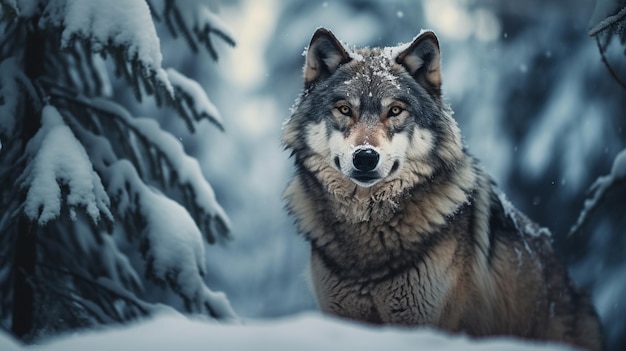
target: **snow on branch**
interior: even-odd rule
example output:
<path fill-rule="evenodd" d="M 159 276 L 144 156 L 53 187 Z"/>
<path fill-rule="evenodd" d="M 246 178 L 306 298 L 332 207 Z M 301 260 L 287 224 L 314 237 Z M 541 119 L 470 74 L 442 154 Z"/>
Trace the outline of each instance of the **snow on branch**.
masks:
<path fill-rule="evenodd" d="M 78 96 L 73 97 L 57 91 L 51 91 L 52 101 L 68 105 L 68 110 L 87 111 L 92 120 L 84 127 L 99 135 L 110 135 L 116 133 L 121 137 L 116 137 L 117 143 L 111 146 L 114 152 L 130 159 L 143 179 L 155 181 L 161 188 L 175 199 L 185 205 L 201 230 L 205 233 L 208 242 L 212 244 L 215 240 L 228 238 L 230 227 L 228 216 L 216 201 L 214 191 L 204 177 L 197 160 L 187 155 L 179 141 L 170 134 L 162 130 L 156 121 L 148 118 L 135 118 L 123 107 L 107 99 Z M 79 124 L 87 119 L 83 118 L 74 118 Z M 109 162 L 116 157 L 108 156 Z"/>
<path fill-rule="evenodd" d="M 140 215 L 145 224 L 141 237 L 140 249 L 146 262 L 146 276 L 162 286 L 168 286 L 184 300 L 187 311 L 205 313 L 217 318 L 237 318 L 224 294 L 211 291 L 204 283 L 202 278 L 205 274 L 205 252 L 200 231 L 191 217 L 184 207 L 144 184 L 139 177 L 134 166 L 128 160 L 120 160 L 109 166 L 106 173 L 109 180 L 108 190 L 117 197 L 119 215 L 129 220 L 128 216 Z"/>
<path fill-rule="evenodd" d="M 186 77 L 174 69 L 170 68 L 166 70 L 168 77 L 174 88 L 177 100 L 180 101 L 179 108 L 179 114 L 187 120 L 191 120 L 193 118 L 196 122 L 202 119 L 206 119 L 216 125 L 219 129 L 223 130 L 222 119 L 220 114 L 214 104 L 210 101 L 203 88 L 195 81 Z M 188 121 L 188 127 L 193 131 L 193 124 Z"/>
<path fill-rule="evenodd" d="M 160 42 L 153 19 L 159 16 L 146 0 L 0 0 L 0 181 L 4 186 L 0 192 L 0 317 L 7 322 L 12 316 L 31 315 L 31 310 L 42 309 L 36 325 L 28 325 L 24 329 L 48 328 L 67 317 L 58 330 L 78 327 L 85 320 L 104 322 L 123 321 L 151 313 L 154 306 L 143 301 L 144 287 L 143 275 L 181 297 L 189 311 L 227 318 L 235 316 L 225 296 L 210 290 L 203 281 L 206 271 L 204 234 L 208 243 L 228 238 L 230 223 L 196 160 L 186 155 L 180 142 L 151 119 L 134 117 L 121 106 L 111 100 L 112 90 L 106 58 L 124 85 L 130 87 L 138 100 L 151 94 L 159 107 L 165 104 L 175 109 L 192 132 L 203 118 L 222 128 L 220 114 L 197 83 L 173 70 L 164 71 Z M 215 58 L 213 47 L 215 36 L 233 45 L 230 33 L 203 1 L 165 1 L 159 8 L 164 19 L 198 47 L 204 45 Z M 36 302 L 35 295 L 44 296 L 49 291 L 52 295 Z M 35 291 L 21 291 L 17 288 L 28 285 Z M 44 311 L 48 306 L 55 306 L 52 312 Z M 34 235 L 22 236 L 26 230 Z"/>
<path fill-rule="evenodd" d="M 211 243 L 218 238 L 227 238 L 230 226 L 227 215 L 216 201 L 214 191 L 204 177 L 197 160 L 187 155 L 179 141 L 170 134 L 163 131 L 155 120 L 144 118 L 132 118 L 128 112 L 121 106 L 105 99 L 91 99 L 91 106 L 108 112 L 119 121 L 125 124 L 138 138 L 147 150 L 144 154 L 158 165 L 154 169 L 162 170 L 164 166 L 172 171 L 160 174 L 165 186 L 171 188 L 178 188 L 183 202 L 188 205 L 190 211 L 200 227 L 204 230 L 207 236 L 207 240 Z"/>
<path fill-rule="evenodd" d="M 49 71 L 55 72 L 48 76 L 41 77 L 38 82 L 45 88 L 49 87 L 62 88 L 69 91 L 78 92 L 88 96 L 104 96 L 108 97 L 112 96 L 112 87 L 104 58 L 100 55 L 93 52 L 91 42 L 83 40 L 81 41 L 76 41 L 72 47 L 65 48 L 62 54 L 47 56 L 47 62 L 49 66 Z M 141 94 L 137 86 L 133 86 L 136 94 Z"/>
<path fill-rule="evenodd" d="M 77 125 L 77 133 L 80 139 L 86 140 L 85 146 L 94 161 L 94 165 L 107 181 L 107 190 L 116 206 L 117 215 L 126 225 L 126 229 L 131 237 L 139 241 L 141 254 L 146 262 L 145 275 L 160 286 L 169 288 L 182 298 L 188 311 L 199 313 L 205 313 L 217 318 L 237 318 L 224 293 L 211 291 L 205 284 L 202 277 L 206 274 L 204 246 L 201 233 L 196 223 L 184 207 L 161 193 L 156 189 L 145 184 L 137 172 L 136 166 L 127 160 L 116 157 L 108 139 L 94 134 Z M 109 254 L 102 258 L 109 273 L 110 281 L 119 284 L 116 266 L 127 263 L 115 255 Z M 111 246 L 115 249 L 115 242 L 108 242 Z M 107 251 L 115 253 L 116 249 Z"/>
<path fill-rule="evenodd" d="M 83 208 L 95 224 L 101 219 L 112 221 L 113 217 L 109 209 L 110 201 L 103 187 L 99 176 L 94 171 L 86 151 L 63 120 L 61 116 L 55 107 L 48 105 L 42 111 L 42 127 L 27 146 L 27 153 L 31 156 L 32 160 L 18 181 L 27 192 L 26 200 L 23 206 L 23 211 L 30 219 L 43 225 L 60 215 L 63 200 L 69 207 L 71 220 L 76 220 L 76 208 Z"/>
<path fill-rule="evenodd" d="M 75 47 L 77 42 L 81 42 L 92 52 L 111 56 L 115 64 L 116 74 L 122 76 L 132 84 L 137 99 L 141 101 L 141 87 L 148 94 L 153 94 L 159 106 L 163 101 L 169 104 L 173 103 L 173 89 L 162 66 L 162 57 L 159 40 L 151 17 L 150 10 L 145 1 L 110 0 L 106 1 L 65 0 L 47 2 L 41 14 L 40 27 L 51 30 L 61 30 L 61 48 L 68 49 Z"/>
<path fill-rule="evenodd" d="M 148 0 L 151 9 L 153 14 L 157 20 L 164 20 L 172 35 L 176 36 L 181 33 L 192 50 L 197 53 L 199 46 L 204 46 L 213 59 L 217 60 L 218 56 L 213 44 L 211 34 L 216 35 L 229 45 L 234 46 L 235 44 L 232 33 L 219 17 L 209 9 L 208 5 L 205 0 Z"/>
<path fill-rule="evenodd" d="M 205 118 L 222 130 L 221 118 L 216 108 L 210 102 L 198 84 L 172 70 L 166 72 L 162 67 L 162 55 L 159 41 L 148 4 L 142 0 L 116 0 L 104 2 L 66 0 L 50 2 L 46 4 L 39 22 L 40 27 L 61 31 L 60 39 L 61 47 L 72 55 L 59 56 L 71 62 L 56 62 L 60 72 L 66 71 L 66 67 L 77 66 L 82 69 L 66 72 L 66 75 L 79 90 L 85 92 L 84 85 L 92 81 L 102 81 L 94 61 L 90 54 L 95 53 L 112 57 L 116 75 L 124 77 L 131 85 L 137 99 L 141 101 L 143 93 L 154 96 L 159 107 L 163 102 L 175 108 L 191 132 L 195 131 L 195 123 Z M 195 1 L 187 1 L 181 2 L 167 1 L 159 6 L 163 10 L 162 14 L 167 19 L 172 17 L 178 19 L 166 23 L 177 23 L 177 28 L 187 34 L 185 37 L 193 43 L 205 43 L 214 58 L 217 57 L 208 33 L 218 34 L 227 42 L 233 44 L 230 33 L 217 16 L 208 9 L 205 4 Z M 95 84 L 94 91 L 99 94 L 100 84 Z M 81 75 L 90 75 L 76 80 L 73 76 Z M 195 44 L 190 44 L 193 50 L 197 51 Z M 45 83 L 55 84 L 54 80 Z M 71 61 L 76 57 L 78 62 Z M 171 79 L 176 80 L 173 85 Z"/>
<path fill-rule="evenodd" d="M 595 36 L 602 32 L 609 30 L 619 30 L 626 31 L 622 28 L 617 28 L 620 23 L 626 21 L 626 3 L 613 0 L 598 0 L 592 16 L 591 23 L 594 26 L 588 31 L 589 36 Z"/>
<path fill-rule="evenodd" d="M 626 181 L 626 149 L 624 149 L 615 157 L 610 174 L 598 178 L 591 187 L 589 191 L 591 195 L 584 203 L 584 207 L 579 216 L 575 225 L 571 229 L 569 235 L 572 235 L 580 230 L 580 229 L 587 221 L 591 215 L 597 208 L 599 204 L 609 191 L 615 188 L 622 182 Z"/>

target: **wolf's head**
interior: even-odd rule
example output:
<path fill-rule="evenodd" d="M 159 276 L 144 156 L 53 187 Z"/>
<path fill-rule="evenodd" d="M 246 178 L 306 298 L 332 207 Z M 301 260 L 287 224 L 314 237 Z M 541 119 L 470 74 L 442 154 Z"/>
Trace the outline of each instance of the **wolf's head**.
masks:
<path fill-rule="evenodd" d="M 451 116 L 452 112 L 442 101 L 441 90 L 440 50 L 437 38 L 432 31 L 422 31 L 411 43 L 389 48 L 346 49 L 329 30 L 321 28 L 314 33 L 307 51 L 304 69 L 304 91 L 294 105 L 291 116 L 284 126 L 283 143 L 296 156 L 296 164 L 315 175 L 324 183 L 356 184 L 361 187 L 382 187 L 391 182 L 399 183 L 405 188 L 421 183 L 454 166 L 463 154 L 459 130 Z"/>

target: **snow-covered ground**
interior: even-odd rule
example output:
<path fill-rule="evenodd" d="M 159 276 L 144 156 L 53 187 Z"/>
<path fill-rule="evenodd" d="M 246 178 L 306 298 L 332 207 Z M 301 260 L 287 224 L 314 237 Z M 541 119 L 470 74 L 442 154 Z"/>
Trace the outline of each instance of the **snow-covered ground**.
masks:
<path fill-rule="evenodd" d="M 176 313 L 172 312 L 163 314 L 154 319 L 133 325 L 65 336 L 44 344 L 27 347 L 22 347 L 11 340 L 5 335 L 0 335 L 0 350 L 5 351 L 30 350 L 47 351 L 72 351 L 77 350 L 104 351 L 143 350 L 158 351 L 183 350 L 187 351 L 200 350 L 296 350 L 300 351 L 315 350 L 418 350 L 510 350 L 572 350 L 572 348 L 556 344 L 542 344 L 506 338 L 500 338 L 472 340 L 465 336 L 451 336 L 439 331 L 425 328 L 416 329 L 368 326 L 324 316 L 318 313 L 310 312 L 274 320 L 250 320 L 236 325 L 188 319 Z"/>

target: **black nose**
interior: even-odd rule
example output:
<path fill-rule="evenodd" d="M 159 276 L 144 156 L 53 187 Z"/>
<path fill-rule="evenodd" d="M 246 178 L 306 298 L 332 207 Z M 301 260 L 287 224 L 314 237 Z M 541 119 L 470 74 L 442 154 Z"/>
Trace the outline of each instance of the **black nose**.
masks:
<path fill-rule="evenodd" d="M 368 148 L 360 149 L 356 151 L 353 155 L 353 164 L 356 169 L 360 171 L 365 172 L 371 171 L 375 169 L 378 163 L 379 159 L 379 155 L 374 149 Z"/>

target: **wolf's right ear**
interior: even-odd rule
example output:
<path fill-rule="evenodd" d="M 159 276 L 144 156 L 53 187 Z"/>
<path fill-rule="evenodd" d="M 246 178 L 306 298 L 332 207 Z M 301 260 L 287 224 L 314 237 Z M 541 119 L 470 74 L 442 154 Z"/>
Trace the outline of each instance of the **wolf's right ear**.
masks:
<path fill-rule="evenodd" d="M 330 31 L 324 28 L 319 28 L 314 34 L 307 50 L 306 57 L 306 62 L 303 70 L 305 85 L 307 87 L 317 80 L 325 78 L 333 74 L 339 66 L 350 61 L 350 57 L 342 45 Z"/>

